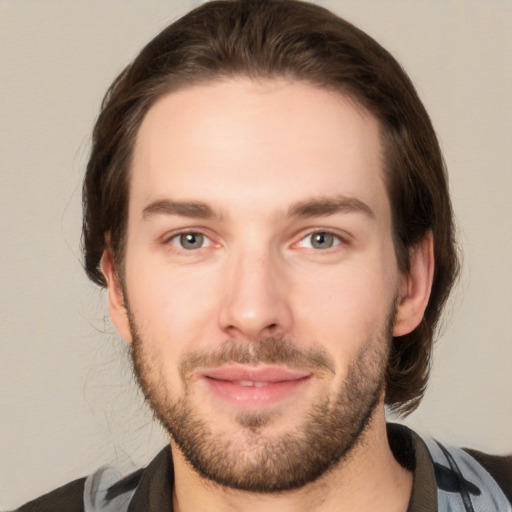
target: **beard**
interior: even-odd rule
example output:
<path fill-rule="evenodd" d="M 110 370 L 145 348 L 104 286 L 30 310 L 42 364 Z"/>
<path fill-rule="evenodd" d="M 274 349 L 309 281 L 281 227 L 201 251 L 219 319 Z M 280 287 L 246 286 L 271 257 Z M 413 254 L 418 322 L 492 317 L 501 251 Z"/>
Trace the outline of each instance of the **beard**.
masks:
<path fill-rule="evenodd" d="M 211 367 L 230 363 L 251 364 L 280 364 L 293 368 L 309 368 L 318 375 L 335 374 L 334 361 L 319 347 L 304 349 L 284 338 L 266 338 L 254 343 L 244 343 L 228 340 L 215 350 L 206 352 L 200 351 L 191 353 L 180 363 L 179 372 L 185 390 L 181 397 L 172 397 L 163 377 L 163 365 L 149 351 L 137 328 L 136 320 L 129 311 L 130 324 L 133 338 L 131 355 L 135 374 L 140 386 L 156 417 L 165 428 L 188 462 L 200 475 L 217 484 L 235 489 L 263 493 L 275 493 L 299 488 L 314 481 L 334 467 L 347 460 L 355 446 L 361 441 L 376 408 L 382 399 L 393 326 L 395 307 L 381 330 L 368 338 L 348 368 L 346 376 L 336 393 L 318 396 L 300 420 L 286 432 L 276 434 L 271 428 L 276 412 L 242 411 L 234 417 L 239 427 L 234 431 L 223 431 L 205 414 L 201 414 L 196 405 L 202 399 L 193 393 L 190 376 L 196 368 L 203 366 Z"/>

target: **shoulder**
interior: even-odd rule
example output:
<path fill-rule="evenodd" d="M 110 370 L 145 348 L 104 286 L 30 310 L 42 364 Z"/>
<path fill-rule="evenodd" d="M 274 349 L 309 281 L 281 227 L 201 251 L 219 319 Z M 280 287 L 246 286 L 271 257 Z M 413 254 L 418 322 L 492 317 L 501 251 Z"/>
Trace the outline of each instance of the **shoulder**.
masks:
<path fill-rule="evenodd" d="M 124 477 L 113 468 L 104 466 L 89 476 L 73 481 L 25 504 L 13 512 L 87 512 L 109 510 L 124 511 L 131 498 L 143 472 L 143 468 Z"/>
<path fill-rule="evenodd" d="M 388 424 L 388 434 L 391 450 L 400 464 L 414 473 L 413 487 L 408 512 L 456 511 L 461 510 L 512 512 L 512 455 L 499 456 L 486 454 L 475 450 L 459 448 L 442 444 L 434 439 L 421 437 L 417 433 L 402 425 Z"/>
<path fill-rule="evenodd" d="M 432 439 L 424 439 L 432 459 L 438 491 L 438 503 L 441 510 L 450 510 L 454 503 L 462 503 L 466 510 L 489 510 L 512 511 L 511 504 L 511 494 L 512 456 L 494 456 L 475 451 L 444 445 Z"/>
<path fill-rule="evenodd" d="M 27 503 L 16 510 L 16 512 L 60 512 L 64 510 L 67 512 L 84 512 L 84 504 L 83 499 L 84 487 L 86 479 L 82 478 L 71 482 L 40 497 Z"/>
<path fill-rule="evenodd" d="M 472 457 L 493 477 L 509 500 L 512 504 L 512 454 L 503 456 L 491 455 L 472 449 L 463 449 Z"/>
<path fill-rule="evenodd" d="M 170 446 L 166 446 L 147 466 L 124 476 L 115 468 L 110 466 L 103 466 L 89 476 L 74 481 L 29 502 L 18 508 L 13 512 L 127 512 L 127 510 L 162 511 L 167 510 L 172 500 L 173 468 Z"/>

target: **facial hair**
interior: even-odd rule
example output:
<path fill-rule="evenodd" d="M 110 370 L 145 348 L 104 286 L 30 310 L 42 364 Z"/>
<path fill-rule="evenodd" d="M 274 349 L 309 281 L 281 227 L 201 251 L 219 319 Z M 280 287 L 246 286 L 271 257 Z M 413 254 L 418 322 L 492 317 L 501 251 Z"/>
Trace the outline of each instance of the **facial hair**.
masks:
<path fill-rule="evenodd" d="M 382 396 L 395 310 L 394 307 L 383 328 L 364 343 L 354 360 L 350 363 L 344 380 L 334 396 L 327 394 L 318 397 L 315 403 L 311 403 L 303 419 L 283 434 L 273 436 L 271 423 L 274 418 L 272 413 L 245 411 L 235 416 L 239 426 L 235 434 L 216 430 L 216 426 L 197 410 L 197 396 L 193 392 L 190 377 L 195 368 L 237 363 L 246 364 L 281 364 L 288 367 L 309 368 L 318 375 L 334 374 L 335 368 L 334 361 L 319 347 L 304 349 L 284 338 L 266 338 L 249 344 L 228 340 L 212 352 L 197 351 L 190 354 L 181 362 L 179 370 L 184 389 L 181 397 L 172 397 L 163 377 L 163 364 L 152 356 L 140 334 L 133 314 L 129 313 L 133 341 L 131 354 L 136 377 L 157 418 L 168 432 L 190 465 L 202 476 L 220 485 L 240 490 L 263 493 L 275 493 L 298 488 L 314 481 L 347 458 L 362 436 Z"/>

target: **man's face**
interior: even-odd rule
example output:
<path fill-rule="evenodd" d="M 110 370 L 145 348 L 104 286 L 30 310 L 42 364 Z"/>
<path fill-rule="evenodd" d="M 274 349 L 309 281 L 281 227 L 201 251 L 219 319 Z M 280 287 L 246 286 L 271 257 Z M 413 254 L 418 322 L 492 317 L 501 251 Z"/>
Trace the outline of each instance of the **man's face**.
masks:
<path fill-rule="evenodd" d="M 346 97 L 302 83 L 281 81 L 252 82 L 240 79 L 186 88 L 162 98 L 151 109 L 143 122 L 134 148 L 123 286 L 128 313 L 114 322 L 124 337 L 133 342 L 135 367 L 147 397 L 172 437 L 173 450 L 178 448 L 200 473 L 224 485 L 262 492 L 297 487 L 316 478 L 350 451 L 376 411 L 382 411 L 383 383 L 399 281 L 392 239 L 390 205 L 385 188 L 378 122 L 362 108 Z"/>

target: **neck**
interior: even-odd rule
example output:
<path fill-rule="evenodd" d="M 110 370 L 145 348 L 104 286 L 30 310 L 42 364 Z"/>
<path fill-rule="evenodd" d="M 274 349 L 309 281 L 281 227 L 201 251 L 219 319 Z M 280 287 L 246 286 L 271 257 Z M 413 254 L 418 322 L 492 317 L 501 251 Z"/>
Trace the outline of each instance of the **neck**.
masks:
<path fill-rule="evenodd" d="M 199 476 L 184 459 L 179 450 L 171 440 L 174 461 L 175 481 L 173 496 L 173 512 L 194 512 L 205 510 L 212 512 L 278 512 L 325 512 L 345 510 L 363 512 L 375 510 L 375 503 L 379 504 L 379 512 L 406 512 L 412 488 L 413 475 L 400 466 L 393 456 L 387 438 L 384 410 L 383 406 L 376 410 L 366 429 L 350 453 L 332 469 L 315 481 L 299 489 L 273 494 L 262 494 L 229 489 L 211 482 Z"/>

